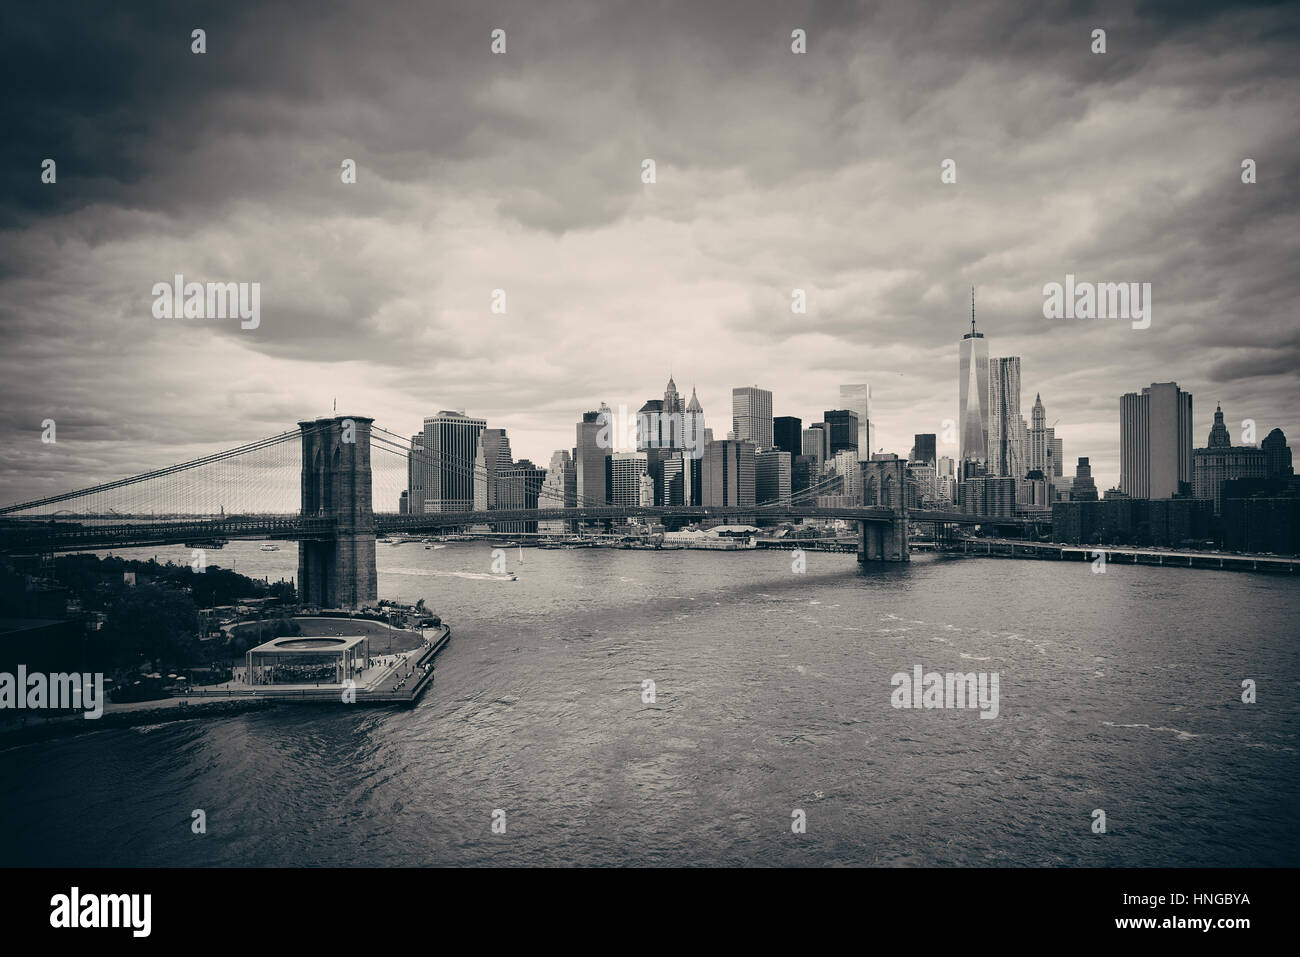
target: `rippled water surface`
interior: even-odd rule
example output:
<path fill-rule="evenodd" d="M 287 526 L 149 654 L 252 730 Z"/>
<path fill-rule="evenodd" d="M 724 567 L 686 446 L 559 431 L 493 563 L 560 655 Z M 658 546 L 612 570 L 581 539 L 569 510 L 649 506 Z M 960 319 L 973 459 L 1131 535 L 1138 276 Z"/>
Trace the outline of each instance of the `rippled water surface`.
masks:
<path fill-rule="evenodd" d="M 577 550 L 508 552 L 513 584 L 467 576 L 491 570 L 488 546 L 466 543 L 431 552 L 416 545 L 379 546 L 380 597 L 426 601 L 454 627 L 432 688 L 413 711 L 293 709 L 100 732 L 1 752 L 0 863 L 61 865 L 792 864 L 827 865 L 1300 865 L 1300 649 L 1300 583 L 1283 577 L 1112 565 L 1098 576 L 1086 564 L 917 557 L 913 563 L 860 570 L 852 555 L 809 553 L 807 574 L 792 574 L 789 554 Z M 919 664 L 927 670 L 998 672 L 1001 716 L 988 721 L 972 710 L 895 710 L 890 676 Z M 296 574 L 296 552 L 261 553 L 255 543 L 233 543 L 209 560 L 272 579 Z M 122 552 L 187 562 L 188 549 Z M 191 810 L 206 810 L 208 834 L 191 834 Z M 1258 682 L 1257 704 L 1239 700 L 1245 678 Z M 1106 811 L 1107 833 L 1092 834 L 1092 811 Z M 506 812 L 506 834 L 491 833 L 493 810 Z M 795 809 L 806 812 L 807 833 L 790 831 Z M 655 681 L 656 701 L 641 702 L 645 679 Z"/>

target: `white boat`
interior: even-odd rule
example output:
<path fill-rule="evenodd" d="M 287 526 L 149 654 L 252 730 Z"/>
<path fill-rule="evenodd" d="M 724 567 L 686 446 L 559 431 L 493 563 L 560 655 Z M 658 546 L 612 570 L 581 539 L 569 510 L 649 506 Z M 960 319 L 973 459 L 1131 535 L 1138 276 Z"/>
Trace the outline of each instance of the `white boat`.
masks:
<path fill-rule="evenodd" d="M 270 552 L 277 551 L 281 550 L 279 545 L 275 544 L 264 544 L 260 546 L 260 550 L 264 552 Z"/>

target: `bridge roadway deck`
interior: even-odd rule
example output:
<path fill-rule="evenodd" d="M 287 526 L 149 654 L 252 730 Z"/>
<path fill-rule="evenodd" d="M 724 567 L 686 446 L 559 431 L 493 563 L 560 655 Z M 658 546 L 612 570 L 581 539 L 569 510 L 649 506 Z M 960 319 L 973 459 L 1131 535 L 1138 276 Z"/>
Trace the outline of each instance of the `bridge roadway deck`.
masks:
<path fill-rule="evenodd" d="M 98 518 L 84 520 L 95 524 L 84 524 L 76 518 L 9 520 L 0 529 L 0 551 L 11 553 L 64 551 L 116 547 L 185 544 L 201 547 L 206 542 L 233 540 L 329 540 L 334 534 L 333 519 L 294 515 L 238 516 L 209 520 L 142 520 L 132 515 L 119 523 Z M 829 519 L 890 524 L 897 520 L 897 514 L 886 506 L 824 506 L 644 507 L 619 506 L 560 509 L 526 509 L 436 513 L 417 516 L 376 514 L 374 530 L 377 534 L 427 531 L 481 524 L 532 521 L 617 521 L 635 517 L 684 520 Z M 954 511 L 914 509 L 904 514 L 911 523 L 976 524 L 1018 526 L 1051 524 L 1043 521 L 975 515 Z"/>

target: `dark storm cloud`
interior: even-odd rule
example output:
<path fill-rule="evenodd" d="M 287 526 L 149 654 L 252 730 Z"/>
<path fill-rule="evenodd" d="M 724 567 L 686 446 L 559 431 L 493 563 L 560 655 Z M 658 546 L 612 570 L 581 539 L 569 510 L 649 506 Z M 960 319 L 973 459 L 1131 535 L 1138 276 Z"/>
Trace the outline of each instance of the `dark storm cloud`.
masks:
<path fill-rule="evenodd" d="M 41 482 L 154 466 L 183 444 L 232 444 L 283 429 L 340 391 L 380 405 L 400 434 L 432 410 L 466 406 L 513 430 L 516 449 L 540 462 L 572 441 L 572 419 L 602 399 L 636 401 L 662 387 L 658 364 L 692 365 L 713 424 L 724 433 L 730 385 L 757 380 L 777 390 L 778 410 L 811 416 L 835 404 L 838 381 L 873 381 L 881 434 L 897 450 L 953 413 L 955 349 L 973 284 L 994 354 L 1022 354 L 1026 415 L 1036 389 L 1064 420 L 1068 456 L 1091 453 L 1102 483 L 1115 476 L 1117 396 L 1159 378 L 1216 394 L 1296 432 L 1296 83 L 1300 68 L 1298 19 L 1285 4 L 1146 3 L 1128 9 L 1088 3 L 363 3 L 338 2 L 261 5 L 140 3 L 7 6 L 0 16 L 6 94 L 0 114 L 0 313 L 6 398 L 20 449 L 46 415 L 96 453 L 40 464 Z M 1069 273 L 1099 281 L 1151 281 L 1157 304 L 1151 331 L 1043 320 L 1042 286 Z M 181 272 L 190 280 L 260 281 L 264 322 L 256 332 L 151 319 L 149 289 Z M 12 450 L 0 462 L 7 484 L 30 484 L 34 463 Z M 509 319 L 487 315 L 488 292 L 509 289 Z M 807 288 L 813 307 L 803 318 L 789 313 L 790 289 Z M 488 32 L 507 29 L 509 54 L 488 55 Z M 939 186 L 938 162 L 956 158 L 958 185 Z M 1241 158 L 1259 162 L 1259 184 L 1240 184 Z M 58 185 L 40 184 L 40 160 L 58 160 Z M 808 30 L 808 54 L 789 54 L 792 28 Z M 357 184 L 339 184 L 343 157 L 358 161 Z M 1092 28 L 1107 29 L 1107 54 L 1089 52 Z M 189 52 L 193 28 L 206 29 L 208 54 Z M 640 183 L 641 159 L 657 161 L 658 183 Z"/>

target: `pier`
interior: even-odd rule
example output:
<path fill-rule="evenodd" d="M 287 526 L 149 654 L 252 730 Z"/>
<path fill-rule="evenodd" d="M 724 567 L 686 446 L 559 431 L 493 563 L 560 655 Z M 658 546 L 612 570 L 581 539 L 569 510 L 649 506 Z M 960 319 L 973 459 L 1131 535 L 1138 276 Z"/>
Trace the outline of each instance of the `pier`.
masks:
<path fill-rule="evenodd" d="M 1031 542 L 1009 539 L 967 539 L 936 548 L 940 552 L 975 557 L 991 557 L 1093 562 L 1103 554 L 1107 563 L 1267 572 L 1293 574 L 1300 565 L 1300 557 L 1290 556 L 1212 552 L 1095 544 L 1091 545 L 1072 545 Z"/>
<path fill-rule="evenodd" d="M 228 687 L 200 687 L 175 695 L 180 700 L 266 700 L 278 703 L 336 705 L 341 707 L 366 706 L 414 706 L 434 680 L 433 662 L 450 640 L 450 626 L 444 623 L 435 629 L 420 648 L 391 656 L 402 660 L 390 664 L 376 665 L 377 671 L 348 689 L 341 683 L 317 684 L 257 684 L 229 683 Z M 345 690 L 350 690 L 354 700 L 345 700 Z"/>

